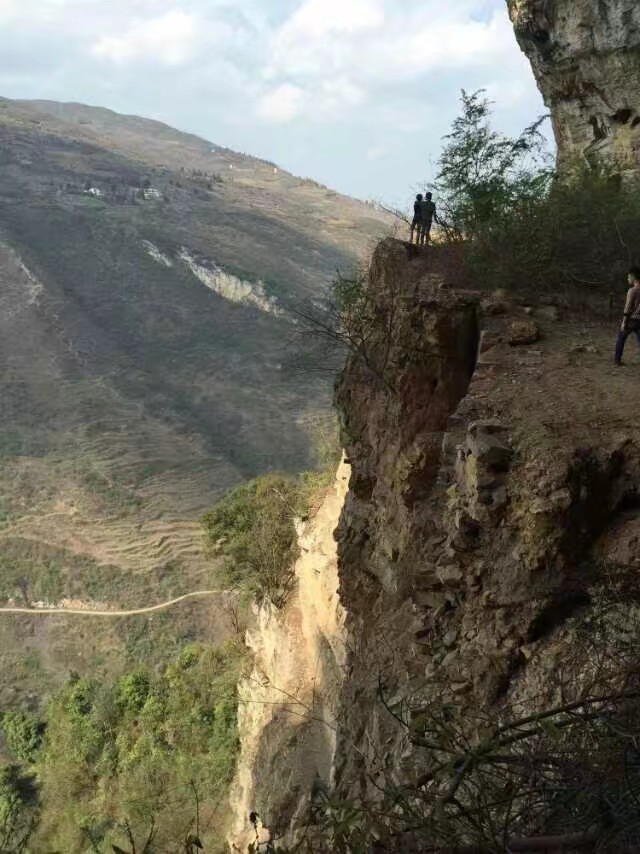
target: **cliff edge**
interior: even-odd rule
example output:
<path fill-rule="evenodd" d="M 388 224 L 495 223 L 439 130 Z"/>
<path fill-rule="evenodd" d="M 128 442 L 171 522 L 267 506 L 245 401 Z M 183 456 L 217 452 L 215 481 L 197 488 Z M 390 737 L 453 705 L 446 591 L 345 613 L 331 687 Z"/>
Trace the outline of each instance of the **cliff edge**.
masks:
<path fill-rule="evenodd" d="M 632 402 L 640 357 L 630 349 L 628 367 L 617 370 L 611 363 L 612 329 L 599 318 L 578 313 L 562 300 L 512 299 L 483 290 L 457 290 L 437 249 L 426 252 L 392 239 L 379 244 L 371 265 L 368 287 L 372 310 L 365 351 L 352 354 L 335 388 L 351 476 L 343 503 L 333 494 L 322 512 L 324 532 L 336 526 L 337 554 L 307 571 L 340 593 L 329 600 L 339 617 L 339 653 L 329 656 L 341 677 L 334 678 L 325 758 L 333 767 L 319 770 L 316 739 L 306 761 L 304 750 L 286 768 L 305 767 L 304 777 L 263 774 L 269 755 L 282 757 L 282 741 L 268 737 L 274 716 L 290 707 L 290 698 L 272 698 L 264 731 L 252 733 L 261 762 L 253 771 L 252 798 L 270 792 L 268 826 L 308 828 L 300 805 L 313 799 L 318 773 L 325 789 L 350 802 L 373 800 L 424 775 L 423 758 L 393 710 L 417 711 L 437 702 L 453 709 L 499 711 L 517 707 L 527 714 L 594 693 L 604 679 L 615 681 L 628 647 L 629 632 L 640 612 L 640 430 Z M 293 696 L 296 673 L 301 677 L 302 718 L 318 722 L 308 699 L 309 674 L 316 672 L 318 653 L 298 667 L 289 653 L 292 628 L 305 610 L 312 624 L 316 594 L 303 586 L 279 622 L 288 626 L 265 657 L 269 631 L 263 620 L 251 644 L 261 661 L 276 661 L 271 684 L 287 670 L 287 690 Z M 320 623 L 302 634 L 328 637 Z M 305 645 L 297 644 L 296 655 L 305 658 Z M 405 838 L 403 851 L 417 850 Z M 303 560 L 315 560 L 311 549 Z"/>

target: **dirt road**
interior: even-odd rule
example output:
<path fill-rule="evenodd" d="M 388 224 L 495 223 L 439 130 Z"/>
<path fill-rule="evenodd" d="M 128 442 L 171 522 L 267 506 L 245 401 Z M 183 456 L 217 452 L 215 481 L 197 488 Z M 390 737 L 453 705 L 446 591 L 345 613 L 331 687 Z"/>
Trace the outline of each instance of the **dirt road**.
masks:
<path fill-rule="evenodd" d="M 168 609 L 186 600 L 223 595 L 230 591 L 220 590 L 204 590 L 191 592 L 159 604 L 143 608 L 127 610 L 95 610 L 89 607 L 83 608 L 66 608 L 62 607 L 54 608 L 0 607 L 0 615 L 5 614 L 37 616 L 66 615 L 93 617 L 127 617 L 148 614 Z"/>

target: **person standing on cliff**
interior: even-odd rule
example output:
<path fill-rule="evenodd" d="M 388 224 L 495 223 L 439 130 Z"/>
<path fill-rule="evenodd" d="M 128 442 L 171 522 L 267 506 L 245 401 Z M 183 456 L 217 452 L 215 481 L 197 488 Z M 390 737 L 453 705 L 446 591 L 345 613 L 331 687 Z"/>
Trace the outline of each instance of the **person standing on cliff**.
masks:
<path fill-rule="evenodd" d="M 417 194 L 414 206 L 414 216 L 411 224 L 410 241 L 413 245 L 414 241 L 414 234 L 416 237 L 416 242 L 420 245 L 421 240 L 423 209 L 423 200 L 424 198 L 422 194 Z"/>
<path fill-rule="evenodd" d="M 630 287 L 627 294 L 622 323 L 617 338 L 614 361 L 616 366 L 620 366 L 626 341 L 629 335 L 635 334 L 640 345 L 640 267 L 634 266 L 629 270 L 628 281 Z"/>
<path fill-rule="evenodd" d="M 437 221 L 436 212 L 436 206 L 433 200 L 432 193 L 428 192 L 421 203 L 422 213 L 422 225 L 419 242 L 424 245 L 430 242 L 430 234 L 434 219 Z"/>

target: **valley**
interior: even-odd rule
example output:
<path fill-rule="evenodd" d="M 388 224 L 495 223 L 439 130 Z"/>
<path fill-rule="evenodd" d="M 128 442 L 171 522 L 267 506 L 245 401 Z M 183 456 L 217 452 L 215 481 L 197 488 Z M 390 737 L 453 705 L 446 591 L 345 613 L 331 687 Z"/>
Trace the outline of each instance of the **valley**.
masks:
<path fill-rule="evenodd" d="M 322 299 L 337 271 L 357 267 L 377 238 L 394 227 L 389 215 L 262 162 L 153 122 L 82 105 L 0 101 L 0 600 L 21 607 L 56 605 L 64 600 L 102 602 L 108 610 L 137 610 L 198 590 L 217 588 L 214 562 L 204 554 L 200 516 L 233 485 L 272 468 L 295 472 L 314 465 L 314 430 L 329 417 L 330 377 L 299 370 L 295 309 L 310 299 Z M 65 680 L 70 670 L 111 676 L 133 661 L 161 662 L 169 649 L 194 640 L 218 642 L 231 633 L 227 609 L 192 600 L 176 611 L 130 617 L 129 626 L 80 627 L 62 615 L 37 627 L 31 615 L 0 618 L 2 668 L 0 703 L 38 705 L 42 697 Z"/>

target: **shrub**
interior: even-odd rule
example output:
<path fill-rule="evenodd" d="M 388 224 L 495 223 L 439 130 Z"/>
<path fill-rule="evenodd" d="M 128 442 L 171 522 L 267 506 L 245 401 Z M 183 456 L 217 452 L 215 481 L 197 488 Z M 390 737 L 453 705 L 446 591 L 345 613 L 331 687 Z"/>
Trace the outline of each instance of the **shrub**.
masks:
<path fill-rule="evenodd" d="M 121 678 L 117 686 L 117 702 L 120 709 L 125 712 L 139 712 L 144 706 L 150 691 L 150 679 L 148 674 L 143 670 L 137 670 L 132 673 L 128 674 Z"/>
<path fill-rule="evenodd" d="M 626 271 L 633 258 L 633 247 L 640 246 L 640 198 L 633 187 L 623 186 L 611 175 L 575 170 L 570 181 L 556 181 L 549 192 L 536 198 L 516 198 L 507 215 L 502 216 L 476 235 L 468 248 L 467 263 L 469 273 L 483 281 L 490 281 L 493 287 L 539 294 L 563 292 L 567 295 L 583 294 L 585 298 L 593 293 L 603 295 L 624 284 Z"/>
<path fill-rule="evenodd" d="M 260 601 L 267 596 L 277 605 L 283 604 L 293 580 L 293 566 L 299 554 L 295 524 L 296 517 L 304 514 L 305 510 L 299 485 L 294 478 L 280 474 L 267 474 L 231 490 L 203 519 L 207 540 L 211 553 L 222 556 L 222 574 L 227 583 Z"/>
<path fill-rule="evenodd" d="M 541 119 L 526 129 L 515 139 L 492 130 L 490 119 L 490 105 L 482 89 L 470 94 L 463 90 L 461 96 L 462 114 L 454 120 L 450 134 L 445 137 L 445 146 L 440 158 L 436 186 L 440 195 L 439 204 L 449 223 L 457 234 L 471 239 L 489 224 L 509 216 L 514 206 L 526 199 L 534 199 L 548 190 L 552 174 L 548 167 L 549 155 L 546 149 L 546 140 L 540 131 Z"/>
<path fill-rule="evenodd" d="M 29 763 L 34 761 L 36 755 L 41 746 L 45 728 L 43 721 L 36 715 L 31 713 L 19 711 L 6 713 L 3 718 L 2 725 L 8 747 L 15 758 L 23 762 Z"/>
<path fill-rule="evenodd" d="M 463 259 L 459 277 L 493 290 L 504 289 L 533 295 L 562 295 L 575 303 L 586 303 L 594 294 L 601 302 L 617 287 L 624 286 L 624 274 L 640 244 L 640 197 L 635 186 L 622 183 L 617 175 L 576 165 L 561 177 L 554 176 L 548 165 L 538 121 L 516 138 L 505 137 L 491 129 L 490 107 L 482 92 L 462 93 L 462 113 L 454 122 L 443 151 L 436 185 L 441 194 L 439 205 L 448 220 L 444 231 L 450 242 L 465 243 L 457 257 Z"/>
<path fill-rule="evenodd" d="M 37 821 L 37 790 L 34 778 L 23 774 L 18 766 L 10 765 L 0 768 L 0 850 L 17 854 L 21 854 L 26 850 Z"/>
<path fill-rule="evenodd" d="M 231 643 L 219 648 L 196 643 L 184 649 L 180 657 L 157 676 L 138 669 L 109 684 L 75 679 L 50 703 L 46 714 L 47 730 L 36 766 L 42 785 L 42 820 L 37 834 L 43 850 L 53 846 L 66 852 L 111 851 L 113 845 L 128 850 L 134 846 L 144 851 L 144 841 L 153 835 L 155 850 L 183 850 L 187 830 L 197 814 L 211 827 L 217 819 L 217 811 L 226 794 L 234 770 L 237 751 L 237 685 L 243 659 L 243 649 Z"/>

